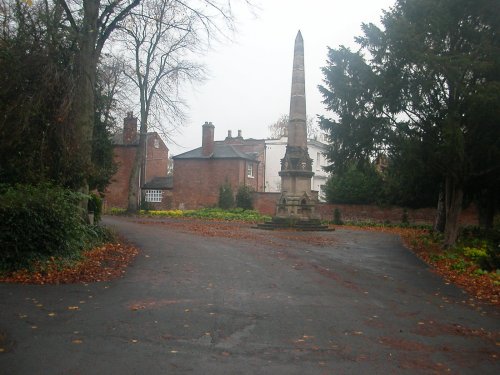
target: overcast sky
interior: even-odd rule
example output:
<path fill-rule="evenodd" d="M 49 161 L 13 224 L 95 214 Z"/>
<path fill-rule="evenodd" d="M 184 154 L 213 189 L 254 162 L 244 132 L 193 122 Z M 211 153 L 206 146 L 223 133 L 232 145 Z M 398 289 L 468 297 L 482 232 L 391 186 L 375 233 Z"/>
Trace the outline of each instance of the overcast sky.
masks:
<path fill-rule="evenodd" d="M 189 105 L 188 118 L 180 134 L 173 137 L 177 144 L 167 143 L 171 154 L 176 155 L 201 146 L 201 126 L 206 121 L 211 121 L 215 126 L 215 140 L 225 139 L 228 130 L 232 130 L 234 135 L 241 129 L 245 138 L 266 138 L 268 134 L 268 125 L 274 123 L 282 114 L 288 114 L 291 84 L 294 41 L 299 28 L 304 38 L 307 115 L 326 114 L 317 86 L 322 83 L 321 67 L 325 66 L 327 55 L 327 47 L 336 48 L 340 45 L 355 46 L 354 37 L 361 34 L 361 22 L 379 23 L 383 8 L 387 10 L 394 4 L 394 0 L 260 0 L 257 14 L 237 9 L 237 33 L 233 36 L 233 41 L 218 45 L 203 58 L 210 75 L 206 82 L 186 91 L 184 97 Z"/>

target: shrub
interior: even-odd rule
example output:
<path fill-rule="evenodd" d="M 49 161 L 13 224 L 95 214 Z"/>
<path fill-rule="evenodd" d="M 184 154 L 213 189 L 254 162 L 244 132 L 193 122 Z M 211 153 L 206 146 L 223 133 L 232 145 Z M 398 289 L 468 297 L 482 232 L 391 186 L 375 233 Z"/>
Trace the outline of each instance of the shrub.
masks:
<path fill-rule="evenodd" d="M 88 211 L 94 213 L 94 223 L 98 223 L 101 219 L 102 213 L 103 202 L 102 198 L 98 195 L 94 193 L 91 193 L 90 196 L 88 203 Z"/>
<path fill-rule="evenodd" d="M 404 226 L 409 226 L 410 223 L 409 222 L 408 212 L 406 208 L 405 210 L 404 208 L 402 216 L 401 223 Z"/>
<path fill-rule="evenodd" d="M 83 222 L 79 205 L 81 195 L 62 188 L 46 184 L 36 185 L 19 185 L 2 190 L 0 194 L 0 221 L 2 225 L 0 229 L 0 266 L 5 270 L 28 267 L 32 261 L 46 259 L 50 257 L 69 257 L 78 256 L 83 249 L 98 236 Z"/>
<path fill-rule="evenodd" d="M 236 196 L 236 207 L 241 208 L 247 210 L 252 210 L 253 208 L 253 189 L 250 187 L 244 185 L 239 187 Z"/>
<path fill-rule="evenodd" d="M 364 204 L 374 203 L 378 201 L 381 196 L 383 181 L 380 175 L 372 166 L 368 166 L 363 169 L 358 169 L 357 165 L 353 165 L 342 174 L 331 176 L 326 183 L 325 190 L 325 197 L 329 203 Z"/>
<path fill-rule="evenodd" d="M 488 257 L 488 252 L 486 246 L 478 248 L 474 247 L 463 247 L 464 255 L 467 257 L 475 261 L 480 261 L 480 260 Z"/>
<path fill-rule="evenodd" d="M 227 181 L 224 185 L 220 186 L 219 190 L 219 194 L 218 207 L 222 208 L 223 209 L 229 209 L 234 207 L 234 196 L 233 191 L 231 186 Z"/>
<path fill-rule="evenodd" d="M 145 200 L 145 197 L 142 197 L 142 199 L 140 203 L 140 210 L 147 211 L 151 211 L 153 209 L 153 205 L 149 202 Z"/>
<path fill-rule="evenodd" d="M 126 209 L 117 207 L 111 207 L 107 212 L 108 214 L 113 215 L 123 215 L 127 214 Z"/>
<path fill-rule="evenodd" d="M 334 211 L 333 224 L 339 225 L 343 225 L 343 222 L 341 218 L 341 211 L 337 208 L 336 207 Z"/>

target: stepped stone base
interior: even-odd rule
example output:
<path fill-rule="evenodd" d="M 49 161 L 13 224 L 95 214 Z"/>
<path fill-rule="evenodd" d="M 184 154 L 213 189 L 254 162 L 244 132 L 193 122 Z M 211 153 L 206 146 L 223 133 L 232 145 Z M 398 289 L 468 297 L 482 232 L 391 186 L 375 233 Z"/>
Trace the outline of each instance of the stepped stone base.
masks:
<path fill-rule="evenodd" d="M 334 231 L 334 228 L 330 228 L 326 225 L 321 224 L 320 220 L 316 219 L 304 220 L 291 218 L 277 217 L 273 217 L 272 220 L 264 223 L 259 223 L 254 229 L 271 230 L 284 230 L 307 231 Z"/>

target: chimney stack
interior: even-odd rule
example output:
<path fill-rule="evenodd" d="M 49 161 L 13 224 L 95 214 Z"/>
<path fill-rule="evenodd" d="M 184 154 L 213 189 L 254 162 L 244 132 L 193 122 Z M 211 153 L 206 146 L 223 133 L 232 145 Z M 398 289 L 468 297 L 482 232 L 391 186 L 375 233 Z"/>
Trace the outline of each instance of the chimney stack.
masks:
<path fill-rule="evenodd" d="M 232 139 L 232 130 L 228 130 L 227 140 L 228 139 Z"/>
<path fill-rule="evenodd" d="M 242 130 L 238 130 L 238 138 L 242 138 Z"/>
<path fill-rule="evenodd" d="M 205 123 L 202 127 L 202 155 L 207 157 L 212 155 L 214 151 L 214 125 L 210 122 L 205 122 Z"/>
<path fill-rule="evenodd" d="M 137 138 L 137 118 L 133 116 L 133 112 L 129 111 L 131 112 L 127 112 L 127 116 L 124 120 L 123 137 L 123 143 L 126 144 L 133 144 L 136 142 Z"/>

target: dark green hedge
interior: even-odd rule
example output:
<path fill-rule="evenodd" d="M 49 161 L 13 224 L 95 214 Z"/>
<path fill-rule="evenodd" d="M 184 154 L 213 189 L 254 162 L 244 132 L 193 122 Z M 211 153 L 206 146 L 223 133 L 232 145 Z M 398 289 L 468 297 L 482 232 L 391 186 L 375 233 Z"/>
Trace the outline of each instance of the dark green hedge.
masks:
<path fill-rule="evenodd" d="M 80 208 L 78 204 L 81 196 L 63 188 L 46 184 L 36 186 L 28 185 L 19 185 L 12 187 L 0 186 L 0 267 L 6 270 L 28 267 L 32 261 L 46 259 L 52 257 L 69 257 L 78 256 L 82 250 L 88 246 L 97 235 L 82 219 Z"/>

